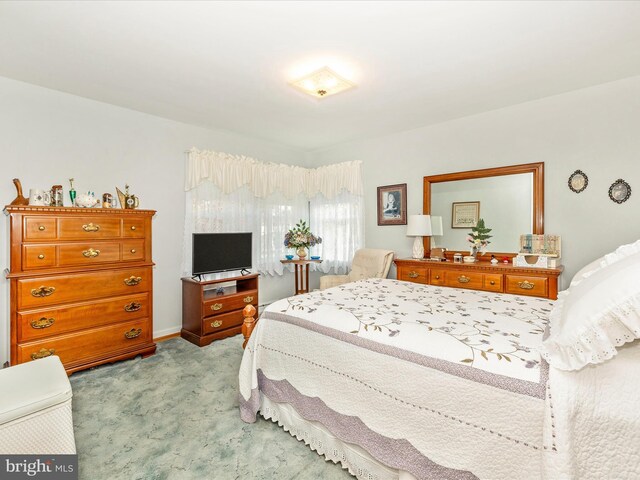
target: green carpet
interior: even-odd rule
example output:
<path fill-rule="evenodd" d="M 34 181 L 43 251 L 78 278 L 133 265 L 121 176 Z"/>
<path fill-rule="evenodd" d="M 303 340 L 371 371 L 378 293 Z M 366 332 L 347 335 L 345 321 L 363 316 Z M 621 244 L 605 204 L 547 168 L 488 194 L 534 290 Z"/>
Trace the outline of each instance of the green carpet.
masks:
<path fill-rule="evenodd" d="M 346 479 L 353 478 L 338 465 L 328 462 L 274 423 L 261 418 L 254 424 L 245 424 L 240 420 L 237 397 L 238 373 L 242 352 L 240 335 L 200 348 L 180 338 L 160 343 L 154 356 L 106 365 L 72 375 L 74 428 L 79 461 L 80 478 L 93 480 L 112 479 Z"/>

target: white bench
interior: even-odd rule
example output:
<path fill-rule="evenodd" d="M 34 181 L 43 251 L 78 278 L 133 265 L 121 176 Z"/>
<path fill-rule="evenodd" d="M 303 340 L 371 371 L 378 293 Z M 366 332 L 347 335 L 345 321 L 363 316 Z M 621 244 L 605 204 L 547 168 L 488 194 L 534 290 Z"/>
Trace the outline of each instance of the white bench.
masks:
<path fill-rule="evenodd" d="M 67 375 L 58 357 L 53 356 L 18 365 L 0 370 L 0 454 L 72 454 L 76 453 L 73 429 L 71 400 L 72 396 L 71 386 Z"/>

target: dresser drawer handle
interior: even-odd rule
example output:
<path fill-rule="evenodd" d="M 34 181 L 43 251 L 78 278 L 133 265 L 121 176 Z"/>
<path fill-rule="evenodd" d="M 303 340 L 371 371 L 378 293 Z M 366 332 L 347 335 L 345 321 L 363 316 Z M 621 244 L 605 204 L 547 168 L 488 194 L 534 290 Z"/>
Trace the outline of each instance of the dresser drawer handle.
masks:
<path fill-rule="evenodd" d="M 439 274 L 438 276 L 437 274 L 435 277 L 436 280 L 439 280 L 440 278 Z"/>
<path fill-rule="evenodd" d="M 89 249 L 82 252 L 82 255 L 87 258 L 94 258 L 100 255 L 100 250 L 89 248 Z"/>
<path fill-rule="evenodd" d="M 32 320 L 30 323 L 31 327 L 35 329 L 42 329 L 51 327 L 54 324 L 55 320 L 54 318 L 41 317 L 40 319 L 36 320 Z"/>
<path fill-rule="evenodd" d="M 135 254 L 136 253 L 136 249 L 131 249 L 130 252 L 131 254 Z"/>
<path fill-rule="evenodd" d="M 43 231 L 47 228 L 45 226 L 41 225 L 38 228 L 39 231 Z"/>
<path fill-rule="evenodd" d="M 140 328 L 137 329 L 133 328 L 132 329 L 124 333 L 124 336 L 128 339 L 132 339 L 136 338 L 140 336 L 142 332 L 142 329 Z"/>
<path fill-rule="evenodd" d="M 127 303 L 124 307 L 124 310 L 127 312 L 135 312 L 141 309 L 141 303 L 136 302 L 132 302 L 128 304 Z"/>
<path fill-rule="evenodd" d="M 419 274 L 417 273 L 418 272 L 412 271 L 408 273 L 408 277 L 410 278 L 414 278 L 414 279 L 419 277 Z"/>
<path fill-rule="evenodd" d="M 491 286 L 495 285 L 495 281 L 493 280 L 492 279 L 489 283 L 491 284 L 489 285 L 493 285 Z"/>
<path fill-rule="evenodd" d="M 218 320 L 216 320 L 211 323 L 211 327 L 216 328 L 222 326 L 223 322 L 224 321 Z"/>
<path fill-rule="evenodd" d="M 142 278 L 141 277 L 137 277 L 132 275 L 131 277 L 124 279 L 124 283 L 128 286 L 135 286 L 139 284 L 142 280 Z"/>
<path fill-rule="evenodd" d="M 223 305 L 222 303 L 213 303 L 215 304 L 211 305 L 211 310 L 216 311 L 222 309 Z"/>
<path fill-rule="evenodd" d="M 243 301 L 246 303 L 251 303 L 254 299 L 254 297 L 252 296 L 248 296 L 244 297 Z"/>
<path fill-rule="evenodd" d="M 132 226 L 129 228 L 133 231 L 135 231 L 136 230 L 136 226 Z"/>
<path fill-rule="evenodd" d="M 55 354 L 55 349 L 47 349 L 43 348 L 37 352 L 30 355 L 32 360 L 35 360 L 45 358 L 51 356 Z"/>
<path fill-rule="evenodd" d="M 459 284 L 460 283 L 464 283 L 465 284 L 470 282 L 471 280 L 470 278 L 464 275 L 462 275 L 458 277 Z"/>
<path fill-rule="evenodd" d="M 43 254 L 39 254 L 38 257 L 38 259 L 42 259 L 41 260 L 45 258 L 45 255 Z"/>
<path fill-rule="evenodd" d="M 100 226 L 92 223 L 90 223 L 82 226 L 82 229 L 86 232 L 96 232 L 100 230 Z"/>
<path fill-rule="evenodd" d="M 39 287 L 31 290 L 31 295 L 34 297 L 46 297 L 51 295 L 55 292 L 56 288 L 52 287 L 41 286 Z"/>
<path fill-rule="evenodd" d="M 519 282 L 517 283 L 519 287 L 520 288 L 526 290 L 531 290 L 534 288 L 535 284 L 531 282 L 524 280 L 526 281 Z"/>

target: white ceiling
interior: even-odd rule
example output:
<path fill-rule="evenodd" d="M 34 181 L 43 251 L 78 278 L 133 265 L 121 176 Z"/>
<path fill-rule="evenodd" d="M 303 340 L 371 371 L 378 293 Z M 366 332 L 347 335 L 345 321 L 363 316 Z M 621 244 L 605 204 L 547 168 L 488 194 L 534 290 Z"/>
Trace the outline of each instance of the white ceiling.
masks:
<path fill-rule="evenodd" d="M 593 85 L 640 74 L 640 2 L 140 2 L 20 2 L 0 1 L 0 75 L 192 124 L 237 132 L 311 151 L 350 140 L 415 128 Z M 357 89 L 320 100 L 308 97 L 286 84 L 293 76 L 328 62 L 330 67 L 357 83 Z"/>

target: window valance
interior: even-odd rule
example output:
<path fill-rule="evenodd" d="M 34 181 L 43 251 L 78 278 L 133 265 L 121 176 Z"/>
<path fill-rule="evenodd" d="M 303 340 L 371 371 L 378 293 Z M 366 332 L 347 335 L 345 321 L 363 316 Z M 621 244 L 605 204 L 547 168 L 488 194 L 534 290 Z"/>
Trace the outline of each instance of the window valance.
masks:
<path fill-rule="evenodd" d="M 265 198 L 276 192 L 281 192 L 287 199 L 303 194 L 309 199 L 321 193 L 326 199 L 333 199 L 345 191 L 354 195 L 363 196 L 363 190 L 360 160 L 335 164 L 310 169 L 298 166 L 263 162 L 249 157 L 211 151 L 202 151 L 192 147 L 187 153 L 187 160 L 185 180 L 185 191 L 190 191 L 206 181 L 210 181 L 226 194 L 231 193 L 244 186 L 248 187 L 256 197 Z"/>

